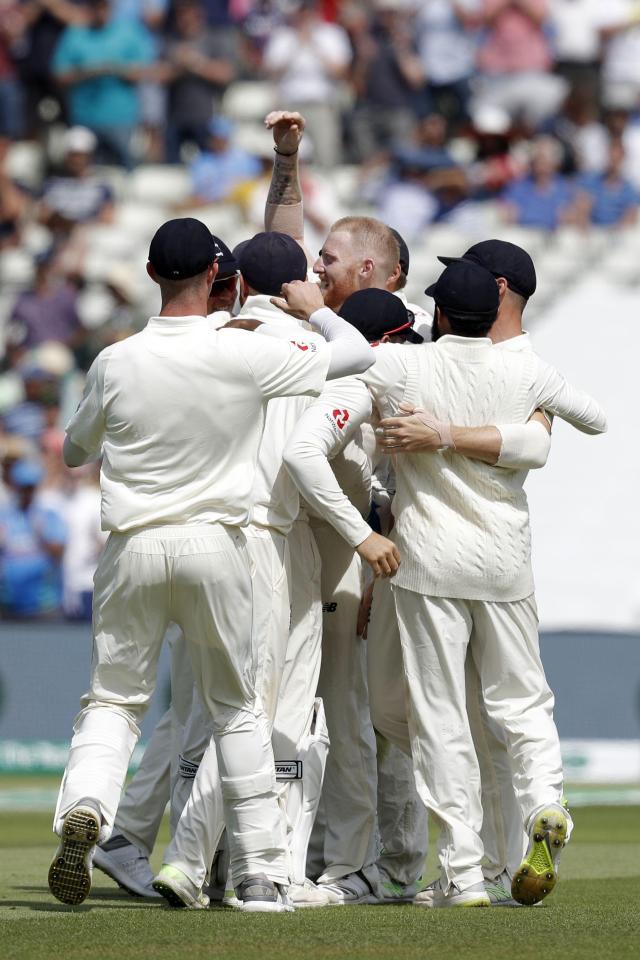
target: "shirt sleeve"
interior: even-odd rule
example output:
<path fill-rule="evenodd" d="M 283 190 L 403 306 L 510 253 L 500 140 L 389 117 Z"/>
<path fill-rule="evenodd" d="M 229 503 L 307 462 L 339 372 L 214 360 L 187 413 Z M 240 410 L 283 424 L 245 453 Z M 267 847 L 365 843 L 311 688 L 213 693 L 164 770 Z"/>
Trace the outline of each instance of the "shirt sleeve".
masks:
<path fill-rule="evenodd" d="M 328 345 L 321 342 L 295 341 L 278 340 L 265 337 L 254 338 L 241 330 L 235 332 L 243 337 L 242 355 L 263 397 L 268 400 L 276 397 L 301 395 L 318 396 L 323 389 L 331 357 L 331 352 Z"/>
<path fill-rule="evenodd" d="M 53 62 L 53 70 L 54 74 L 64 73 L 80 64 L 81 60 L 76 50 L 75 37 L 75 29 L 68 27 L 62 34 L 54 53 Z"/>
<path fill-rule="evenodd" d="M 542 423 L 533 420 L 524 424 L 497 425 L 497 429 L 501 435 L 502 443 L 499 457 L 495 466 L 515 470 L 525 470 L 542 468 L 546 463 L 551 445 L 551 436 Z"/>
<path fill-rule="evenodd" d="M 404 395 L 407 377 L 407 367 L 404 359 L 405 347 L 395 344 L 381 344 L 374 348 L 375 363 L 359 377 L 369 389 L 375 405 L 383 416 L 394 415 Z"/>
<path fill-rule="evenodd" d="M 602 408 L 590 395 L 571 386 L 555 368 L 536 357 L 537 368 L 534 386 L 535 398 L 535 406 L 561 418 L 582 432 L 589 434 L 600 434 L 606 432 L 607 428 L 606 416 Z"/>
<path fill-rule="evenodd" d="M 338 533 L 352 546 L 356 547 L 370 535 L 371 529 L 343 491 L 329 463 L 330 459 L 343 449 L 361 425 L 371 414 L 371 399 L 363 385 L 357 381 L 333 383 L 304 413 L 288 441 L 284 453 L 284 463 L 304 498 L 316 512 L 335 528 Z"/>
<path fill-rule="evenodd" d="M 72 443 L 84 450 L 92 457 L 99 455 L 102 446 L 106 425 L 103 404 L 104 376 L 104 357 L 101 353 L 95 360 L 88 372 L 83 395 L 77 410 L 67 426 L 66 433 Z"/>

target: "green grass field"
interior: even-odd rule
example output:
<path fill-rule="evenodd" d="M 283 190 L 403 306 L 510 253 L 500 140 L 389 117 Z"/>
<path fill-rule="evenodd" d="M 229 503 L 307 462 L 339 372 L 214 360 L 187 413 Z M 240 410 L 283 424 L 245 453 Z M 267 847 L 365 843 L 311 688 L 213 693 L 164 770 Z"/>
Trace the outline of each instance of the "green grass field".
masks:
<path fill-rule="evenodd" d="M 58 903 L 48 892 L 45 875 L 56 844 L 50 832 L 50 815 L 39 812 L 0 812 L 0 956 L 5 960 L 47 958 L 113 960 L 169 960 L 176 957 L 239 960 L 356 958 L 360 960 L 455 960 L 470 958 L 564 960 L 605 957 L 611 960 L 640 957 L 640 807 L 589 807 L 576 810 L 574 839 L 563 856 L 561 879 L 555 891 L 540 908 L 430 911 L 409 906 L 331 908 L 284 915 L 243 915 L 221 908 L 198 912 L 178 911 L 128 898 L 115 884 L 96 870 L 91 896 L 81 907 L 71 908 Z M 427 876 L 435 875 L 434 860 L 430 853 Z"/>

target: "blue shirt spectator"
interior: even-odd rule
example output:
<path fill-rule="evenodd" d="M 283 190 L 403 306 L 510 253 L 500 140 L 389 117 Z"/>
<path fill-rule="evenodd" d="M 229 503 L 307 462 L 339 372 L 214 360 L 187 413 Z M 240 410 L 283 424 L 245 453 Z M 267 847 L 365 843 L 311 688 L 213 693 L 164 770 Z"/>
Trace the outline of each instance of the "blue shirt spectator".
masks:
<path fill-rule="evenodd" d="M 97 134 L 100 147 L 125 166 L 131 166 L 130 143 L 131 134 L 140 117 L 137 82 L 143 78 L 144 68 L 155 59 L 154 41 L 150 33 L 140 24 L 135 21 L 112 18 L 108 0 L 91 0 L 89 25 L 71 26 L 65 29 L 55 53 L 53 67 L 58 81 L 69 90 L 69 107 L 72 123 L 89 128 Z M 100 160 L 110 159 L 101 155 Z"/>
<path fill-rule="evenodd" d="M 592 173 L 581 176 L 578 181 L 578 188 L 582 191 L 589 209 L 589 218 L 592 223 L 599 226 L 617 226 L 626 225 L 636 222 L 640 197 L 634 187 L 622 174 L 625 161 L 624 147 L 620 141 L 615 140 L 610 144 L 607 168 L 603 173 Z"/>
<path fill-rule="evenodd" d="M 56 511 L 38 505 L 34 499 L 36 490 L 43 477 L 43 471 L 38 463 L 20 459 L 10 469 L 10 482 L 15 494 L 9 504 L 0 509 L 0 608 L 4 617 L 17 618 L 53 615 L 59 612 L 62 604 L 62 557 L 67 537 L 67 530 L 65 520 Z"/>
<path fill-rule="evenodd" d="M 570 219 L 576 202 L 577 192 L 575 184 L 565 176 L 559 173 L 563 150 L 557 140 L 547 136 L 541 136 L 534 141 L 531 158 L 530 175 L 510 183 L 503 192 L 501 198 L 506 205 L 508 219 L 521 225 L 542 228 L 551 230 Z"/>
<path fill-rule="evenodd" d="M 193 195 L 198 201 L 209 202 L 221 201 L 228 198 L 236 185 L 244 181 L 256 178 L 260 175 L 262 167 L 259 159 L 240 148 L 233 146 L 230 141 L 232 126 L 226 118 L 218 117 L 211 121 L 209 128 L 211 134 L 209 142 L 209 150 L 200 154 L 193 162 L 190 169 Z"/>

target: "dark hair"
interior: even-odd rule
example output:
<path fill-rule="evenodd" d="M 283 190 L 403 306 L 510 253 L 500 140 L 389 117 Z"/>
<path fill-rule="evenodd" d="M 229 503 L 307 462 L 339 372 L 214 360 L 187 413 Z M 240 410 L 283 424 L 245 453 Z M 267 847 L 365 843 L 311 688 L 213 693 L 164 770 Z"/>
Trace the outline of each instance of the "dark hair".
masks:
<path fill-rule="evenodd" d="M 461 314 L 453 312 L 447 312 L 446 309 L 440 308 L 442 313 L 446 316 L 449 321 L 452 333 L 459 336 L 480 338 L 485 336 L 491 328 L 497 316 L 497 311 L 489 316 L 481 316 L 470 314 Z"/>

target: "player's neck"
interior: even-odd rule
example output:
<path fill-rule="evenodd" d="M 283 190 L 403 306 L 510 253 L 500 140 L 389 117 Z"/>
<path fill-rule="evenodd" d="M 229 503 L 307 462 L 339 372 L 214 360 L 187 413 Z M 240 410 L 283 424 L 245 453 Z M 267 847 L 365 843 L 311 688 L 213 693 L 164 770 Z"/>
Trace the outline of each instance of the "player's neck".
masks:
<path fill-rule="evenodd" d="M 207 300 L 206 296 L 190 295 L 184 295 L 175 297 L 163 302 L 159 317 L 207 316 Z"/>
<path fill-rule="evenodd" d="M 494 344 L 500 343 L 518 336 L 522 335 L 522 315 L 520 311 L 514 308 L 505 310 L 501 307 L 497 317 L 490 330 L 488 335 Z"/>

